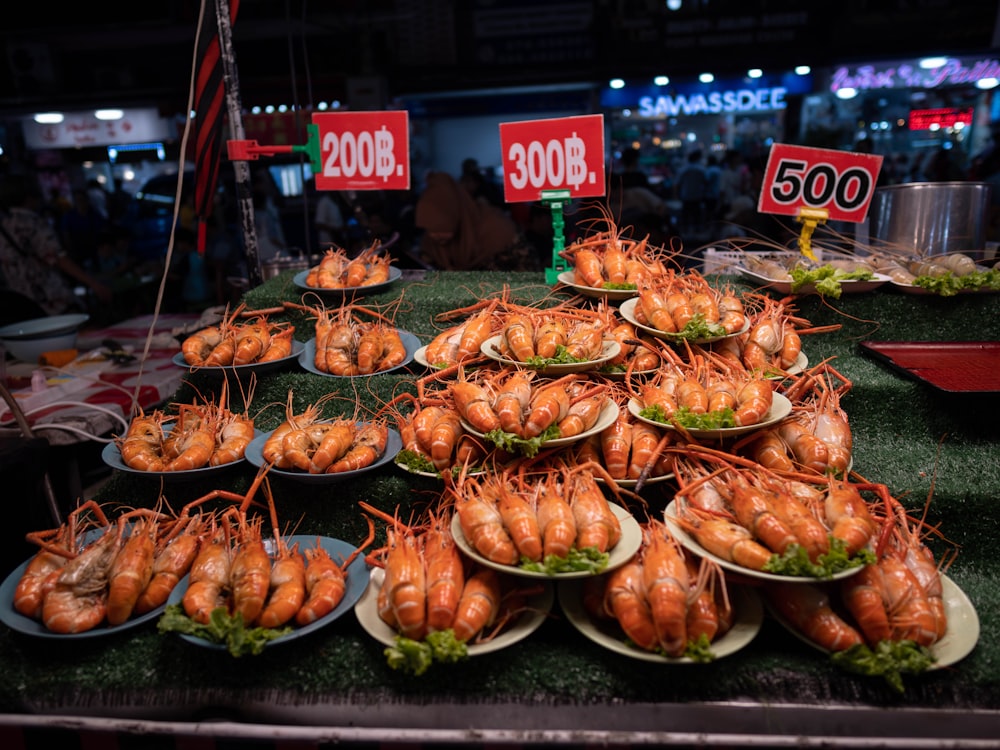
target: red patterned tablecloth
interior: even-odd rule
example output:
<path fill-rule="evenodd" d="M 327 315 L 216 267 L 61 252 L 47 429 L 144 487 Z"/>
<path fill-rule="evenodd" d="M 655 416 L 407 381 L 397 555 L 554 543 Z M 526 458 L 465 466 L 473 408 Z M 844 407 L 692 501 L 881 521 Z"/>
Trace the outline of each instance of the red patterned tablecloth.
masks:
<path fill-rule="evenodd" d="M 153 326 L 153 315 L 139 316 L 102 329 L 82 330 L 78 338 L 78 348 L 81 353 L 72 363 L 60 368 L 41 368 L 47 377 L 47 389 L 33 393 L 30 387 L 12 387 L 23 383 L 38 366 L 19 362 L 7 363 L 7 376 L 10 389 L 37 436 L 46 437 L 52 445 L 67 445 L 89 439 L 107 440 L 112 434 L 121 432 L 135 402 L 142 410 L 148 410 L 162 403 L 176 391 L 187 371 L 172 362 L 180 347 L 178 335 L 196 326 L 201 316 L 197 314 L 170 314 L 158 316 Z M 136 359 L 119 364 L 107 357 L 106 341 L 113 341 Z M 0 429 L 18 430 L 14 416 L 5 402 L 0 407 Z M 146 337 L 150 336 L 150 349 L 145 351 Z"/>

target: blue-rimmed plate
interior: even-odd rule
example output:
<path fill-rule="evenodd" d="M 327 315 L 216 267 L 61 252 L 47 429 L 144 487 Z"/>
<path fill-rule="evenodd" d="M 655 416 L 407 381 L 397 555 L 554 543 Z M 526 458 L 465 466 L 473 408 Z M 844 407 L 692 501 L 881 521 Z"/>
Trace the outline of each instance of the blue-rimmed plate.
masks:
<path fill-rule="evenodd" d="M 367 588 L 369 577 L 369 568 L 363 555 L 357 555 L 345 571 L 346 586 L 344 595 L 339 604 L 329 614 L 307 625 L 294 628 L 290 633 L 268 641 L 265 647 L 271 647 L 295 640 L 328 625 L 352 609 Z M 323 536 L 309 535 L 291 535 L 283 539 L 289 547 L 298 543 L 300 552 L 315 547 L 318 542 L 336 563 L 341 563 L 357 551 L 356 547 L 344 541 Z M 224 651 L 228 649 L 226 645 L 187 634 L 179 634 L 180 638 L 193 644 L 207 648 Z M 185 576 L 177 585 L 168 599 L 167 604 L 181 604 L 189 583 L 189 577 Z"/>
<path fill-rule="evenodd" d="M 291 354 L 285 357 L 271 361 L 252 363 L 244 365 L 210 366 L 192 366 L 187 363 L 182 352 L 176 353 L 172 359 L 174 364 L 194 372 L 220 374 L 234 373 L 239 376 L 264 373 L 279 369 L 292 363 L 296 360 L 305 348 L 305 344 L 293 339 Z"/>
<path fill-rule="evenodd" d="M 391 462 L 402 447 L 402 440 L 399 432 L 392 428 L 388 428 L 388 435 L 385 450 L 377 460 L 368 466 L 357 470 L 344 472 L 313 474 L 299 470 L 280 469 L 272 466 L 268 471 L 268 475 L 286 478 L 305 483 L 324 484 L 334 483 L 352 479 L 360 475 L 377 469 Z M 248 462 L 260 469 L 266 463 L 263 457 L 263 447 L 273 431 L 269 431 L 254 439 L 247 447 L 245 457 Z M 358 423 L 360 427 L 365 423 Z"/>
<path fill-rule="evenodd" d="M 133 474 L 157 478 L 169 482 L 180 482 L 201 479 L 214 474 L 221 473 L 234 466 L 240 465 L 245 461 L 245 457 L 232 462 L 216 466 L 206 466 L 196 469 L 180 471 L 147 471 L 131 467 L 124 462 L 119 448 L 116 443 L 112 442 L 105 445 L 101 453 L 102 459 L 105 464 L 116 470 Z M 166 425 L 163 433 L 169 433 L 174 425 Z M 255 438 L 263 435 L 261 431 L 254 429 Z"/>
<path fill-rule="evenodd" d="M 388 280 L 379 283 L 355 287 L 329 288 L 311 286 L 306 283 L 309 270 L 298 272 L 293 278 L 293 283 L 302 290 L 315 293 L 327 297 L 340 298 L 349 300 L 383 292 L 396 282 L 402 278 L 402 270 L 390 265 Z"/>
<path fill-rule="evenodd" d="M 141 615 L 136 616 L 119 625 L 113 626 L 105 624 L 83 632 L 67 634 L 56 633 L 48 629 L 43 622 L 23 615 L 14 608 L 14 596 L 19 582 L 33 558 L 30 558 L 13 570 L 0 586 L 0 621 L 16 632 L 36 637 L 64 640 L 86 639 L 113 635 L 132 629 L 157 618 L 163 612 L 165 604 Z M 103 533 L 103 529 L 96 529 L 88 532 L 84 537 L 85 542 L 93 542 Z"/>
<path fill-rule="evenodd" d="M 368 375 L 348 376 L 338 376 L 319 369 L 315 366 L 316 348 L 315 337 L 307 341 L 298 358 L 299 364 L 306 370 L 312 373 L 326 377 L 367 377 L 395 371 L 404 368 L 412 362 L 417 351 L 422 346 L 420 340 L 413 334 L 401 329 L 397 329 L 405 349 L 406 354 L 402 362 L 393 367 L 382 370 L 378 370 Z"/>

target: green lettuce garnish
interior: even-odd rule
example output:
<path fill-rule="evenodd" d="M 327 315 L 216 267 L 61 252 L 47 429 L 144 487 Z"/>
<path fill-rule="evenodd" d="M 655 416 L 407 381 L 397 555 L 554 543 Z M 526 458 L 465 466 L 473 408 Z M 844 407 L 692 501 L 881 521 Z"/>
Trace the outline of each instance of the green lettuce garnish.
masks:
<path fill-rule="evenodd" d="M 706 633 L 701 633 L 696 640 L 689 640 L 685 649 L 684 656 L 698 663 L 708 663 L 712 661 L 716 658 L 715 654 L 711 651 L 711 644 Z"/>
<path fill-rule="evenodd" d="M 500 429 L 493 430 L 485 434 L 485 438 L 499 448 L 511 453 L 519 453 L 524 456 L 530 458 L 535 456 L 546 441 L 560 438 L 560 432 L 557 424 L 552 424 L 539 435 L 533 438 L 522 438 L 512 433 L 507 433 Z"/>
<path fill-rule="evenodd" d="M 991 269 L 986 271 L 977 271 L 961 276 L 956 275 L 950 271 L 940 276 L 936 277 L 925 275 L 916 277 L 912 283 L 940 296 L 953 296 L 962 291 L 1000 290 L 1000 269 Z"/>
<path fill-rule="evenodd" d="M 413 471 L 418 471 L 428 473 L 437 473 L 437 469 L 429 458 L 417 452 L 410 449 L 402 449 L 397 453 L 395 458 L 396 462 L 404 465 Z"/>
<path fill-rule="evenodd" d="M 829 535 L 829 551 L 819 556 L 816 562 L 811 561 L 804 547 L 798 544 L 793 544 L 782 554 L 774 554 L 764 566 L 763 571 L 781 575 L 827 579 L 840 572 L 874 563 L 875 557 L 871 550 L 863 549 L 852 555 L 847 555 L 845 542 Z"/>
<path fill-rule="evenodd" d="M 919 674 L 930 668 L 936 660 L 929 650 L 911 640 L 891 641 L 882 640 L 873 649 L 866 644 L 858 644 L 842 651 L 831 653 L 831 659 L 834 664 L 850 672 L 867 676 L 881 676 L 901 695 L 904 691 L 902 676 L 904 673 Z"/>
<path fill-rule="evenodd" d="M 542 573 L 549 575 L 572 572 L 586 572 L 598 574 L 604 571 L 608 565 L 609 557 L 608 553 L 602 553 L 595 547 L 588 547 L 583 549 L 571 548 L 565 557 L 550 554 L 544 558 L 542 562 L 535 562 L 523 557 L 519 564 L 519 568 L 526 571 Z"/>
<path fill-rule="evenodd" d="M 672 417 L 672 422 L 687 429 L 710 430 L 737 427 L 733 410 L 728 407 L 711 412 L 701 413 L 694 413 L 687 407 L 679 407 Z"/>
<path fill-rule="evenodd" d="M 383 650 L 390 668 L 418 676 L 427 671 L 433 663 L 454 663 L 469 657 L 466 643 L 455 638 L 454 629 L 430 632 L 422 642 L 402 636 L 396 636 L 394 645 Z"/>
<path fill-rule="evenodd" d="M 246 628 L 241 614 L 230 615 L 225 607 L 218 607 L 211 612 L 208 624 L 201 624 L 186 615 L 181 604 L 171 604 L 166 607 L 157 624 L 158 632 L 176 632 L 193 636 L 216 643 L 225 645 L 232 656 L 259 655 L 270 641 L 291 633 L 294 628 L 288 627 L 276 629 L 258 627 Z"/>
<path fill-rule="evenodd" d="M 601 286 L 602 289 L 609 290 L 637 290 L 638 286 L 634 283 L 614 283 L 606 281 Z"/>
<path fill-rule="evenodd" d="M 720 323 L 708 323 L 702 313 L 695 313 L 681 331 L 665 334 L 670 339 L 679 339 L 698 340 L 722 337 L 728 334 L 726 330 Z"/>
<path fill-rule="evenodd" d="M 711 430 L 736 427 L 734 411 L 728 407 L 711 412 L 703 413 L 694 413 L 687 407 L 679 407 L 669 419 L 661 405 L 656 404 L 642 408 L 638 414 L 645 419 L 663 424 L 672 424 L 680 426 L 686 429 L 705 430 Z"/>
<path fill-rule="evenodd" d="M 869 280 L 875 277 L 869 269 L 860 269 L 853 271 L 844 271 L 829 265 L 825 265 L 812 269 L 799 267 L 793 268 L 790 272 L 792 277 L 791 292 L 797 292 L 803 287 L 811 284 L 815 286 L 816 292 L 821 295 L 839 299 L 842 293 L 841 282 L 852 280 Z"/>
<path fill-rule="evenodd" d="M 688 658 L 698 663 L 708 663 L 714 660 L 716 656 L 711 650 L 711 644 L 706 633 L 700 633 L 697 639 L 689 640 L 685 647 L 683 656 Z M 661 646 L 657 645 L 651 649 L 652 653 L 657 654 L 666 658 L 672 658 L 664 650 Z M 630 638 L 626 637 L 624 641 L 627 646 L 642 651 L 647 651 L 638 645 Z"/>
<path fill-rule="evenodd" d="M 523 363 L 526 367 L 533 368 L 543 368 L 552 365 L 584 363 L 592 360 L 573 356 L 569 353 L 564 345 L 557 345 L 554 357 L 544 358 L 536 355 L 526 359 Z"/>

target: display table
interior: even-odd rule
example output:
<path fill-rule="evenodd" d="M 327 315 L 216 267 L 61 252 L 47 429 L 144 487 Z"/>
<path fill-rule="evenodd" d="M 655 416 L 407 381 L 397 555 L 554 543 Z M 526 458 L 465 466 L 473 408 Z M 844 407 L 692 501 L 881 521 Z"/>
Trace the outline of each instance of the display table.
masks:
<path fill-rule="evenodd" d="M 10 390 L 33 428 L 53 445 L 68 445 L 89 439 L 105 437 L 121 430 L 133 407 L 148 410 L 162 403 L 177 390 L 186 372 L 171 361 L 180 350 L 179 340 L 175 334 L 200 319 L 196 314 L 178 313 L 158 316 L 142 315 L 103 328 L 81 330 L 77 342 L 79 357 L 63 366 L 41 368 L 47 379 L 47 386 L 42 392 L 33 392 L 28 383 L 38 364 L 16 361 L 7 364 L 7 377 L 20 385 Z M 14 416 L 5 402 L 0 407 L 0 430 L 17 430 Z M 117 362 L 107 356 L 106 341 L 114 341 L 133 358 Z M 150 350 L 144 351 L 145 339 L 152 332 Z M 133 396 L 137 382 L 141 384 L 134 405 Z"/>
<path fill-rule="evenodd" d="M 68 727 L 81 731 L 164 733 L 186 736 L 351 742 L 413 742 L 755 745 L 921 747 L 994 746 L 1000 734 L 1000 568 L 995 552 L 1000 524 L 1000 398 L 996 393 L 947 394 L 903 376 L 859 351 L 862 340 L 972 341 L 995 338 L 1000 330 L 1000 301 L 995 295 L 915 296 L 885 288 L 836 300 L 805 296 L 796 302 L 799 315 L 815 325 L 842 324 L 840 331 L 803 337 L 810 363 L 827 359 L 854 384 L 843 401 L 854 435 L 854 471 L 871 481 L 883 483 L 917 514 L 931 497 L 926 519 L 961 550 L 946 574 L 972 599 L 982 628 L 974 652 L 954 666 L 906 678 L 902 695 L 879 679 L 846 674 L 769 618 L 749 647 L 707 665 L 663 666 L 627 658 L 593 644 L 568 623 L 557 604 L 539 630 L 510 648 L 412 677 L 388 668 L 381 645 L 366 634 L 350 614 L 307 636 L 240 659 L 157 632 L 152 623 L 111 637 L 62 642 L 0 629 L 0 710 L 6 726 Z M 407 519 L 442 487 L 437 481 L 408 474 L 391 464 L 348 484 L 323 487 L 275 479 L 272 483 L 280 517 L 299 534 L 321 534 L 359 544 L 367 529 L 356 502 L 365 501 Z M 435 315 L 474 303 L 508 285 L 515 301 L 536 300 L 551 292 L 539 274 L 429 273 L 425 279 L 402 282 L 363 303 L 383 305 L 400 299 L 395 324 L 427 340 L 441 327 Z M 303 405 L 332 390 L 344 396 L 345 413 L 358 401 L 372 409 L 409 388 L 423 369 L 360 380 L 323 378 L 293 366 L 259 380 L 253 403 L 276 404 L 258 417 L 258 429 L 274 429 L 290 389 Z M 219 487 L 244 492 L 253 478 L 253 468 L 243 465 L 212 481 L 169 484 L 162 492 L 174 508 Z M 158 481 L 117 472 L 100 493 L 99 500 L 153 505 L 161 490 Z M 267 308 L 301 297 L 288 271 L 246 294 L 250 307 Z M 644 489 L 652 508 L 671 500 L 665 482 Z M 196 374 L 176 396 L 184 402 L 211 377 Z M 298 340 L 312 336 L 309 319 L 294 312 Z"/>

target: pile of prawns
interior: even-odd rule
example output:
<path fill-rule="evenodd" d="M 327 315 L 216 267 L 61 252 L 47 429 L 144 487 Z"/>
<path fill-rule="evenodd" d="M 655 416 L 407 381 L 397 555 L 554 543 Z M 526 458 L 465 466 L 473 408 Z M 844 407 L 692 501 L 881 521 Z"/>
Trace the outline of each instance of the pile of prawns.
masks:
<path fill-rule="evenodd" d="M 255 438 L 254 419 L 247 411 L 240 413 L 231 411 L 228 404 L 228 381 L 223 381 L 218 401 L 187 404 L 173 404 L 178 413 L 169 415 L 158 409 L 148 415 L 140 413 L 131 419 L 125 433 L 116 437 L 114 441 L 126 466 L 137 471 L 162 472 L 189 471 L 211 466 L 222 466 L 243 459 L 248 445 Z"/>
<path fill-rule="evenodd" d="M 269 321 L 267 311 L 247 311 L 242 304 L 231 312 L 227 312 L 218 324 L 205 327 L 188 336 L 182 343 L 182 354 L 185 362 L 192 367 L 225 367 L 257 364 L 280 360 L 292 356 L 294 328 L 291 324 Z"/>
<path fill-rule="evenodd" d="M 26 538 L 40 548 L 27 564 L 14 592 L 14 608 L 22 615 L 39 621 L 51 632 L 66 635 L 86 632 L 101 626 L 113 627 L 163 607 L 183 576 L 189 575 L 189 585 L 181 600 L 186 615 L 205 625 L 214 610 L 223 607 L 230 615 L 241 614 L 245 625 L 275 628 L 288 624 L 307 625 L 332 612 L 343 598 L 346 588 L 345 570 L 374 536 L 370 536 L 349 558 L 337 564 L 320 544 L 300 550 L 297 544 L 289 547 L 279 533 L 273 500 L 267 487 L 275 555 L 268 554 L 262 530 L 263 517 L 250 517 L 247 511 L 267 473 L 262 470 L 245 496 L 217 489 L 185 505 L 177 515 L 157 509 L 130 509 L 112 519 L 94 499 L 79 505 L 60 528 L 29 533 Z M 203 504 L 220 499 L 225 506 L 222 510 L 204 511 Z"/>

